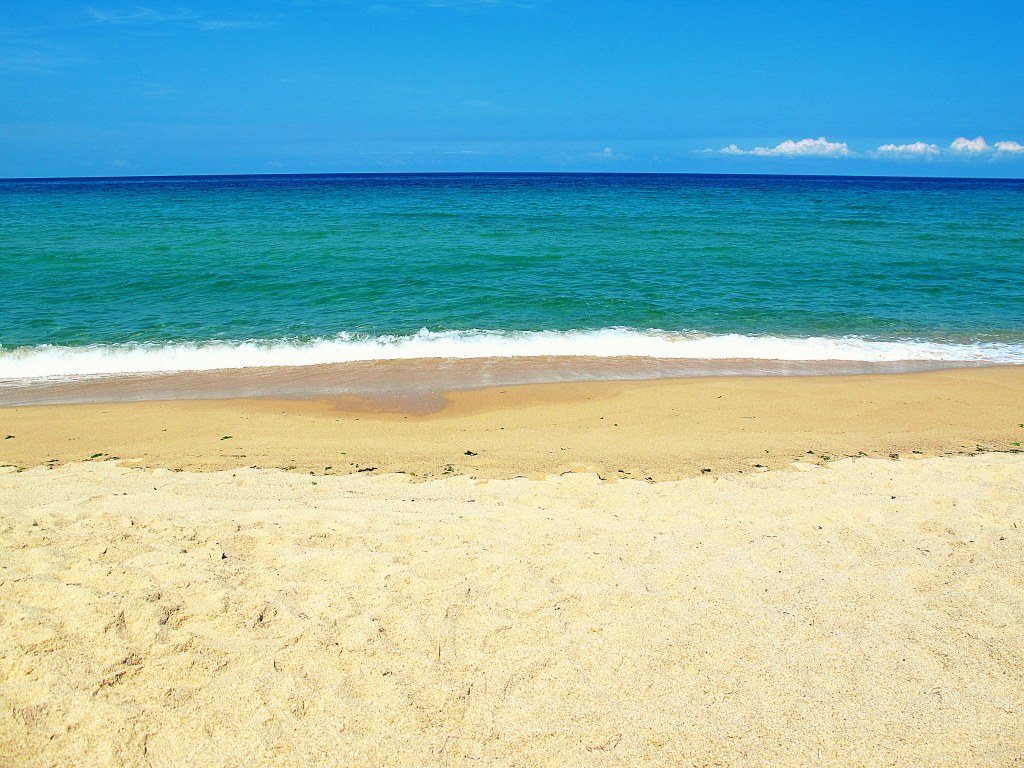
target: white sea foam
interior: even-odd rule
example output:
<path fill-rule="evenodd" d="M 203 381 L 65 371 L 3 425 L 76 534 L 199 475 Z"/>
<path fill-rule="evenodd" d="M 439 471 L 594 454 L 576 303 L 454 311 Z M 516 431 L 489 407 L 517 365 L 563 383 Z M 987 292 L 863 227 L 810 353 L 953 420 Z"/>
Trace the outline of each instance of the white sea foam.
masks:
<path fill-rule="evenodd" d="M 870 362 L 926 361 L 958 363 L 1024 364 L 1024 344 L 984 343 L 960 344 L 914 340 L 880 341 L 857 337 L 785 337 L 732 334 L 718 335 L 612 328 L 593 331 L 540 331 L 502 332 L 477 330 L 434 332 L 424 329 L 409 336 L 371 336 L 343 333 L 335 337 L 303 341 L 283 340 L 215 341 L 201 343 L 121 344 L 78 347 L 46 346 L 0 349 L 0 380 L 246 368 L 274 366 L 296 366 L 378 360 L 551 356 L 640 357 L 703 360 L 855 361 Z"/>

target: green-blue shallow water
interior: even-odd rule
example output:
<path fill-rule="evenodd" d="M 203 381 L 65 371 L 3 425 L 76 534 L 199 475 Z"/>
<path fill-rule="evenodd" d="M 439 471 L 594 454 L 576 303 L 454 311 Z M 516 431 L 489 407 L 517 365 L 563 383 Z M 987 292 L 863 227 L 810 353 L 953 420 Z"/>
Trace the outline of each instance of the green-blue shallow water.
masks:
<path fill-rule="evenodd" d="M 0 377 L 297 363 L 387 357 L 597 353 L 705 357 L 898 359 L 916 357 L 1023 362 L 1024 354 L 1024 181 L 663 175 L 347 175 L 0 181 L 0 264 L 4 288 L 0 311 Z"/>

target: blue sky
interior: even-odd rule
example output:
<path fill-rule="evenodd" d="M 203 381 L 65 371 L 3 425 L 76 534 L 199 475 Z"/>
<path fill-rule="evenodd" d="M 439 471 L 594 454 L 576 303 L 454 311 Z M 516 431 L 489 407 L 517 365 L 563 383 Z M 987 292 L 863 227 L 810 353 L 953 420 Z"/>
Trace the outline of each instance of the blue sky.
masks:
<path fill-rule="evenodd" d="M 549 0 L 273 0 L 178 2 L 101 0 L 37 3 L 0 0 L 0 176 L 86 176 L 215 173 L 281 173 L 385 171 L 597 171 L 872 174 L 1023 177 L 1024 170 L 1024 2 L 649 2 Z"/>

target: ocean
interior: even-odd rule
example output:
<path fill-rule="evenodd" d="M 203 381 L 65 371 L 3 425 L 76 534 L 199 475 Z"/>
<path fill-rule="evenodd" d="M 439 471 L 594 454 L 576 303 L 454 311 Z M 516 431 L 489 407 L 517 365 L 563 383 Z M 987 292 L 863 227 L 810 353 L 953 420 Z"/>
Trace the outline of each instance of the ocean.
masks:
<path fill-rule="evenodd" d="M 344 175 L 0 180 L 0 403 L 23 402 L 30 388 L 104 380 L 172 372 L 233 371 L 315 366 L 343 392 L 372 377 L 372 361 L 411 361 L 420 372 L 428 359 L 455 371 L 454 361 L 483 361 L 505 381 L 529 369 L 531 380 L 699 374 L 903 370 L 941 365 L 1024 364 L 1024 180 L 685 175 L 549 174 Z"/>

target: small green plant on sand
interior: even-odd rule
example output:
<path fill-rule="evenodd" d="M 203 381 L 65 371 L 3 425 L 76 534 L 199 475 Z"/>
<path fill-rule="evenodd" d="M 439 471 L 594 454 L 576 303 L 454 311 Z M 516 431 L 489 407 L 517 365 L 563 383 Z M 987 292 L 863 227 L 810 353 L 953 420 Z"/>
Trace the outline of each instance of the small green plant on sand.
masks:
<path fill-rule="evenodd" d="M 231 435 L 225 435 L 225 436 L 220 437 L 221 441 L 229 439 L 233 438 L 232 437 Z"/>

